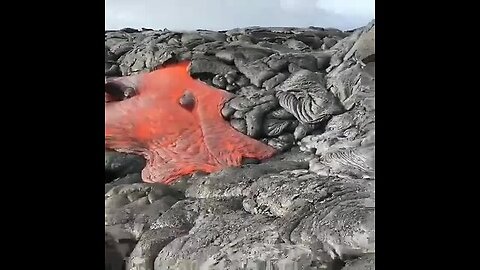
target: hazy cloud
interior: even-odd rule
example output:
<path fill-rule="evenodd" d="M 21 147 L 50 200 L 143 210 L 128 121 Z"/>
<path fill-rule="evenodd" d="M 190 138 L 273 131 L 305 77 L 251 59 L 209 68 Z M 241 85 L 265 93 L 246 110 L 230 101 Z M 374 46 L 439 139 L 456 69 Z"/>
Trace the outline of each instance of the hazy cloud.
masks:
<path fill-rule="evenodd" d="M 139 28 L 143 27 L 156 29 L 187 30 L 200 29 L 223 30 L 239 27 L 254 26 L 289 26 L 306 27 L 310 26 L 333 27 L 345 30 L 363 26 L 375 17 L 375 0 L 205 0 L 201 1 L 197 0 L 105 0 L 105 29 L 118 29 L 126 27 Z"/>
<path fill-rule="evenodd" d="M 361 1 L 353 0 L 316 0 L 316 7 L 324 10 L 333 14 L 341 15 L 346 16 L 360 17 L 369 18 L 374 18 L 375 10 L 375 0 L 359 0 Z"/>

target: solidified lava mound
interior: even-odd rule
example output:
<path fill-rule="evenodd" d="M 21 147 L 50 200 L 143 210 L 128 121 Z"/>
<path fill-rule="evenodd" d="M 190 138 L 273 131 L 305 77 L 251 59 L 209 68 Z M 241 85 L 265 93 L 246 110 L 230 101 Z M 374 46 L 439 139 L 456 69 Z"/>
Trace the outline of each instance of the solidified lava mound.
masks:
<path fill-rule="evenodd" d="M 105 82 L 147 73 L 183 61 L 192 61 L 188 71 L 191 77 L 202 81 L 211 86 L 229 92 L 231 97 L 217 111 L 231 128 L 278 151 L 274 157 L 262 162 L 246 159 L 243 166 L 226 168 L 209 174 L 197 172 L 180 177 L 171 185 L 144 183 L 141 174 L 147 162 L 139 155 L 105 151 L 105 239 L 106 269 L 121 269 L 123 264 L 128 269 L 199 269 L 204 266 L 214 269 L 294 269 L 375 269 L 375 21 L 363 27 L 349 32 L 316 27 L 306 28 L 248 28 L 217 32 L 202 30 L 187 32 L 175 32 L 167 30 L 141 30 L 128 29 L 105 32 Z M 130 93 L 120 91 L 114 99 L 127 101 L 132 98 Z"/>

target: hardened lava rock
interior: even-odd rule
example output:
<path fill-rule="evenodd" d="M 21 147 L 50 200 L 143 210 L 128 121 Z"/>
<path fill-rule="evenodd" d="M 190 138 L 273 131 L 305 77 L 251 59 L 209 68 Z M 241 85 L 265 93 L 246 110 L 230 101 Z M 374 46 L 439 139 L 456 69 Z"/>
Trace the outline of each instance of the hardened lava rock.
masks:
<path fill-rule="evenodd" d="M 191 60 L 194 65 L 190 72 L 192 76 L 232 95 L 219 110 L 220 116 L 234 129 L 278 150 L 277 155 L 262 162 L 245 160 L 240 167 L 224 169 L 210 174 L 198 173 L 183 178 L 171 186 L 141 183 L 141 158 L 128 155 L 105 163 L 113 181 L 105 186 L 106 232 L 110 235 L 109 246 L 116 246 L 108 255 L 108 262 L 124 262 L 126 269 L 133 270 L 143 269 L 148 270 L 208 267 L 212 269 L 288 269 L 375 269 L 375 21 L 366 26 L 349 32 L 317 27 L 304 28 L 282 27 L 251 27 L 218 32 L 201 30 L 184 33 L 167 30 L 113 31 L 106 33 L 105 54 L 106 78 L 144 73 L 172 62 Z"/>
<path fill-rule="evenodd" d="M 324 80 L 321 75 L 308 70 L 302 69 L 291 76 L 276 88 L 276 95 L 281 106 L 297 118 L 302 124 L 316 124 L 327 119 L 328 117 L 342 113 L 345 109 L 334 95 L 326 89 Z"/>

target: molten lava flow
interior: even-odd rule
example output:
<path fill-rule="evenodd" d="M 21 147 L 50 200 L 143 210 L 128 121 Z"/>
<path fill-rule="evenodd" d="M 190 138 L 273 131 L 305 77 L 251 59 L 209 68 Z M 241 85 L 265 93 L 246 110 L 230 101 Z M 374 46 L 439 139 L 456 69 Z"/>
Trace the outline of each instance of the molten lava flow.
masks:
<path fill-rule="evenodd" d="M 109 97 L 105 107 L 105 147 L 122 152 L 140 154 L 146 158 L 147 164 L 142 173 L 142 177 L 145 182 L 153 182 L 172 183 L 181 176 L 190 174 L 196 171 L 201 171 L 210 173 L 231 166 L 240 166 L 243 158 L 264 159 L 270 157 L 275 153 L 274 149 L 235 130 L 223 118 L 220 113 L 221 107 L 232 95 L 222 90 L 214 88 L 198 80 L 191 78 L 188 72 L 188 61 L 168 66 L 146 74 L 136 76 L 135 81 L 126 77 L 118 80 L 119 85 L 124 80 L 126 84 L 135 82 L 136 96 L 120 101 L 112 101 Z"/>

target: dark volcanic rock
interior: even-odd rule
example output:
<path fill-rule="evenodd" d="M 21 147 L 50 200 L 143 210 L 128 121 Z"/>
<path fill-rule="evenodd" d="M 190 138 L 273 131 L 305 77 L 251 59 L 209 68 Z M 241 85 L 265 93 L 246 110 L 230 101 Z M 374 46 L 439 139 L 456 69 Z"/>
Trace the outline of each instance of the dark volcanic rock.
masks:
<path fill-rule="evenodd" d="M 273 77 L 265 81 L 264 81 L 262 86 L 267 90 L 271 90 L 272 89 L 287 79 L 289 75 L 288 75 L 285 73 L 279 73 Z"/>
<path fill-rule="evenodd" d="M 124 258 L 121 253 L 119 249 L 117 241 L 107 232 L 105 232 L 105 270 L 123 270 L 124 268 Z"/>
<path fill-rule="evenodd" d="M 331 70 L 327 75 L 327 86 L 340 100 L 348 111 L 342 114 L 334 116 L 325 126 L 326 133 L 304 137 L 301 143 L 301 149 L 315 153 L 318 157 L 311 160 L 310 170 L 321 175 L 337 175 L 344 178 L 356 179 L 360 178 L 375 179 L 375 83 L 374 79 L 375 69 L 374 62 L 362 63 L 360 57 L 354 60 L 355 53 L 362 48 L 363 52 L 358 55 L 374 55 L 374 49 L 372 35 L 375 25 L 370 25 L 362 29 L 356 30 L 357 35 L 341 41 L 337 44 L 339 49 L 336 54 L 344 55 L 344 61 L 335 66 L 331 66 Z M 348 51 L 345 54 L 341 49 Z"/>
<path fill-rule="evenodd" d="M 309 33 L 305 32 L 306 33 L 301 33 L 294 36 L 295 39 L 302 42 L 307 45 L 313 49 L 317 49 L 321 47 L 323 43 L 322 37 L 320 37 L 318 36 L 313 33 Z"/>
<path fill-rule="evenodd" d="M 323 40 L 323 46 L 322 44 L 323 49 L 328 49 L 335 45 L 337 42 L 337 40 L 333 38 L 327 37 L 326 36 Z"/>
<path fill-rule="evenodd" d="M 166 211 L 182 197 L 179 193 L 163 185 L 156 184 L 136 183 L 138 184 L 120 185 L 113 188 L 105 194 L 105 224 L 107 228 L 117 226 L 122 228 L 133 235 L 138 240 L 144 231 L 148 230 L 150 226 L 155 220 L 159 216 Z"/>
<path fill-rule="evenodd" d="M 281 152 L 287 151 L 288 150 L 294 146 L 295 140 L 294 135 L 292 134 L 287 133 L 279 136 L 276 138 L 269 139 L 267 142 L 268 145 L 276 149 Z"/>
<path fill-rule="evenodd" d="M 235 57 L 235 51 L 233 50 L 222 50 L 218 52 L 215 55 L 217 58 L 229 64 L 233 64 Z"/>
<path fill-rule="evenodd" d="M 130 154 L 125 154 L 117 152 L 111 151 L 105 151 L 105 166 L 106 182 L 110 181 L 116 178 L 123 177 L 129 174 L 135 173 L 139 173 L 145 166 L 146 162 L 144 158 L 136 155 Z"/>
<path fill-rule="evenodd" d="M 250 62 L 261 59 L 267 57 L 273 53 L 273 51 L 268 49 L 257 46 L 239 46 L 237 47 L 230 47 L 230 49 L 234 49 L 236 58 L 241 58 L 245 60 L 246 62 Z"/>
<path fill-rule="evenodd" d="M 236 84 L 240 87 L 244 87 L 250 84 L 250 80 L 245 76 L 243 75 L 241 76 L 237 79 Z"/>
<path fill-rule="evenodd" d="M 375 254 L 368 254 L 354 260 L 348 261 L 345 266 L 342 270 L 375 270 Z"/>
<path fill-rule="evenodd" d="M 277 149 L 279 154 L 266 161 L 245 160 L 244 165 L 209 174 L 199 172 L 182 178 L 172 186 L 142 183 L 141 176 L 144 160 L 137 156 L 106 152 L 105 217 L 106 245 L 106 262 L 114 269 L 136 269 L 149 270 L 212 267 L 216 269 L 288 269 L 375 269 L 375 21 L 351 32 L 315 27 L 304 28 L 282 27 L 252 27 L 219 32 L 200 30 L 184 33 L 165 30 L 105 31 L 105 76 L 112 77 L 146 72 L 175 61 L 192 60 L 191 74 L 211 85 L 231 92 L 234 96 L 221 108 L 221 114 L 232 127 Z"/>
<path fill-rule="evenodd" d="M 261 87 L 264 82 L 269 79 L 276 75 L 274 71 L 270 70 L 266 63 L 264 63 L 261 59 L 252 62 L 248 62 L 242 58 L 235 58 L 235 64 L 239 71 L 245 75 L 252 83 L 254 86 Z"/>
<path fill-rule="evenodd" d="M 110 49 L 113 53 L 113 54 L 117 56 L 117 58 L 128 52 L 133 49 L 134 45 L 133 42 L 123 42 L 125 43 L 121 43 L 113 45 Z"/>
<path fill-rule="evenodd" d="M 286 45 L 290 48 L 294 50 L 300 51 L 304 51 L 310 49 L 310 47 L 301 41 L 294 39 L 289 39 L 284 42 L 285 46 Z"/>
<path fill-rule="evenodd" d="M 308 124 L 315 124 L 325 120 L 328 116 L 339 114 L 344 111 L 343 107 L 335 96 L 326 89 L 324 80 L 317 74 L 307 70 L 300 70 L 294 74 L 275 89 L 277 90 L 276 94 L 280 104 L 283 108 L 295 116 L 301 123 Z"/>
<path fill-rule="evenodd" d="M 198 52 L 200 52 L 211 55 L 219 51 L 223 48 L 224 44 L 224 42 L 218 41 L 213 41 L 215 42 L 211 42 L 200 44 L 198 45 L 193 48 L 193 51 Z"/>
<path fill-rule="evenodd" d="M 106 193 L 116 186 L 130 184 L 138 183 L 142 183 L 143 182 L 141 178 L 141 173 L 130 173 L 128 175 L 114 179 L 110 182 L 105 184 L 105 193 Z M 108 174 L 107 171 L 106 174 Z"/>
<path fill-rule="evenodd" d="M 121 76 L 121 71 L 119 66 L 115 64 L 111 65 L 109 63 L 108 67 L 106 63 L 105 70 L 105 76 L 110 77 L 116 77 Z"/>
<path fill-rule="evenodd" d="M 244 134 L 247 134 L 247 128 L 246 121 L 243 119 L 232 119 L 230 122 L 231 126 L 240 132 Z"/>
<path fill-rule="evenodd" d="M 266 116 L 268 117 L 285 120 L 290 120 L 295 119 L 294 115 L 293 115 L 287 111 L 283 108 L 279 108 L 279 109 L 273 111 Z"/>
<path fill-rule="evenodd" d="M 264 122 L 264 130 L 266 135 L 270 137 L 274 137 L 280 135 L 291 125 L 291 121 L 285 121 L 278 119 L 269 119 L 267 118 Z"/>
<path fill-rule="evenodd" d="M 223 89 L 227 86 L 227 81 L 225 77 L 220 75 L 215 75 L 212 80 L 212 84 L 217 87 Z"/>
<path fill-rule="evenodd" d="M 202 56 L 204 57 L 193 58 L 190 67 L 189 72 L 195 77 L 202 76 L 200 75 L 207 74 L 212 77 L 218 74 L 222 75 L 226 75 L 228 73 L 236 71 L 234 68 L 220 61 L 213 57 Z"/>

